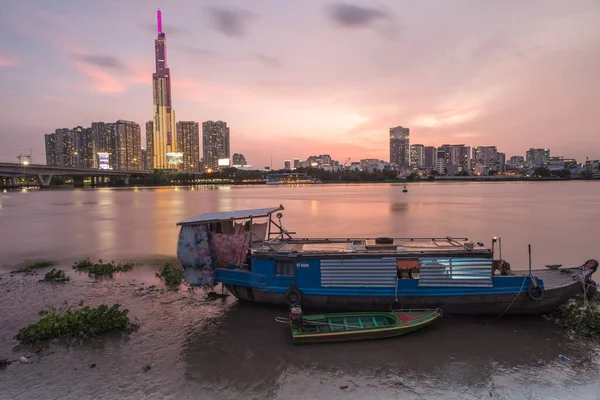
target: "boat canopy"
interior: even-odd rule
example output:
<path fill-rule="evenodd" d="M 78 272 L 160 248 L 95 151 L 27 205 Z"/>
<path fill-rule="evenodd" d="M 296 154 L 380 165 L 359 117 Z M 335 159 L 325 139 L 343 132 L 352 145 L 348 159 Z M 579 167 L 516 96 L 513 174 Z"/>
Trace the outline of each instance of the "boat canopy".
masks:
<path fill-rule="evenodd" d="M 241 219 L 268 217 L 273 213 L 285 209 L 281 204 L 279 207 L 264 208 L 221 212 L 207 213 L 199 215 L 177 223 L 178 226 L 204 224 L 222 221 L 231 221 Z"/>

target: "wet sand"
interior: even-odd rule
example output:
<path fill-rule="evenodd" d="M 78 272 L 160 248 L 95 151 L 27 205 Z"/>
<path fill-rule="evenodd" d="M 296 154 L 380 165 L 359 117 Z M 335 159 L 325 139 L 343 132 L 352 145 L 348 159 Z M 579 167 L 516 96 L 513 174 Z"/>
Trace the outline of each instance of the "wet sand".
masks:
<path fill-rule="evenodd" d="M 286 310 L 240 303 L 230 296 L 223 300 L 207 301 L 200 289 L 191 294 L 184 285 L 179 291 L 169 291 L 152 277 L 153 267 L 138 266 L 133 271 L 121 274 L 114 279 L 91 280 L 81 273 L 66 270 L 75 280 L 64 284 L 39 282 L 41 275 L 3 274 L 0 280 L 0 308 L 5 321 L 0 327 L 0 357 L 12 359 L 38 352 L 27 365 L 16 361 L 0 372 L 1 399 L 112 399 L 116 398 L 187 399 L 277 399 L 342 398 L 346 399 L 439 398 L 449 399 L 596 398 L 600 374 L 597 343 L 589 340 L 568 338 L 542 317 L 467 318 L 448 315 L 434 325 L 400 338 L 366 342 L 315 345 L 292 345 L 287 326 L 274 322 L 275 316 L 286 316 Z M 49 305 L 76 305 L 82 300 L 88 305 L 120 303 L 140 325 L 140 329 L 128 336 L 114 332 L 84 341 L 52 341 L 43 345 L 21 346 L 11 339 L 21 327 L 38 320 L 37 312 Z M 142 366 L 151 363 L 151 370 L 143 373 Z M 567 355 L 568 360 L 559 360 L 559 354 Z"/>

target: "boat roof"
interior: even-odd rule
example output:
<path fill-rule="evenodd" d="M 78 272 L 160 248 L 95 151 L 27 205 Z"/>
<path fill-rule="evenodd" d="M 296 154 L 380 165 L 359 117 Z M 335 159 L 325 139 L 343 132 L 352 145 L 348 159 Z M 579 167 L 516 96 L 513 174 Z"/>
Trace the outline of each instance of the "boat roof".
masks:
<path fill-rule="evenodd" d="M 234 220 L 251 218 L 266 217 L 274 212 L 285 209 L 281 204 L 279 207 L 275 207 L 255 209 L 241 210 L 220 212 L 206 213 L 178 222 L 177 225 L 204 224 L 212 222 Z"/>

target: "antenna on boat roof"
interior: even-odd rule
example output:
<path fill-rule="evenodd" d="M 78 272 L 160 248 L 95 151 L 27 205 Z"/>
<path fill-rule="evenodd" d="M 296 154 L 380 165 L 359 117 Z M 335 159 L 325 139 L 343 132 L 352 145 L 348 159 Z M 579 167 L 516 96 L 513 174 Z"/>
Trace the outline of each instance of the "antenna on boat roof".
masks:
<path fill-rule="evenodd" d="M 529 261 L 529 275 L 531 275 L 531 244 L 528 245 Z"/>

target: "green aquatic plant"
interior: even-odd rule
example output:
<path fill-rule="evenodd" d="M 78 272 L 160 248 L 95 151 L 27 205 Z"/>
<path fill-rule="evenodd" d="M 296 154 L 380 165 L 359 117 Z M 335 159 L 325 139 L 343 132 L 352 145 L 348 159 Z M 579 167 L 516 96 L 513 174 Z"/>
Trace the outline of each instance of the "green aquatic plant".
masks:
<path fill-rule="evenodd" d="M 70 280 L 70 277 L 66 276 L 64 271 L 62 270 L 56 270 L 54 267 L 52 270 L 46 273 L 43 280 L 45 281 L 52 282 L 65 282 Z"/>
<path fill-rule="evenodd" d="M 587 337 L 600 337 L 600 311 L 598 308 L 600 305 L 600 301 L 595 299 L 587 302 L 581 299 L 572 300 L 562 305 L 551 313 L 550 316 L 555 325 L 569 333 Z"/>
<path fill-rule="evenodd" d="M 103 304 L 95 308 L 87 306 L 83 307 L 70 307 L 57 309 L 51 306 L 37 314 L 42 318 L 37 322 L 20 329 L 14 338 L 22 344 L 29 344 L 51 339 L 77 338 L 86 339 L 110 331 L 119 330 L 126 333 L 137 331 L 139 325 L 129 320 L 127 309 L 120 310 L 120 304 L 115 304 L 110 307 Z"/>
<path fill-rule="evenodd" d="M 119 272 L 125 272 L 131 270 L 135 265 L 131 262 L 124 262 L 116 263 L 113 261 L 104 263 L 101 259 L 96 263 L 92 263 L 88 257 L 86 259 L 78 261 L 74 263 L 73 268 L 79 271 L 87 272 L 91 276 L 97 277 L 104 276 L 112 277 L 114 273 Z"/>
<path fill-rule="evenodd" d="M 156 274 L 157 277 L 164 280 L 166 285 L 180 285 L 183 278 L 183 269 L 180 267 L 178 268 L 170 266 L 171 265 L 167 263 L 164 267 L 159 270 Z"/>

